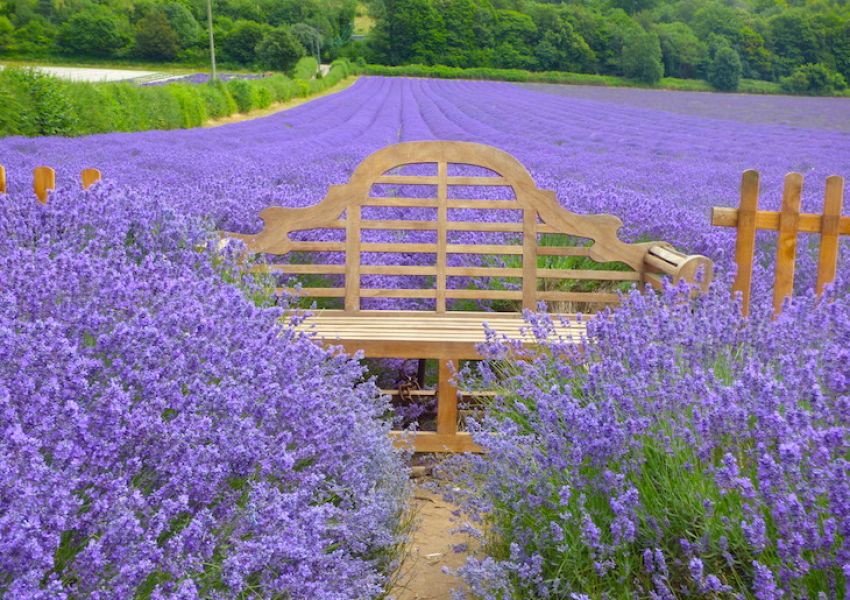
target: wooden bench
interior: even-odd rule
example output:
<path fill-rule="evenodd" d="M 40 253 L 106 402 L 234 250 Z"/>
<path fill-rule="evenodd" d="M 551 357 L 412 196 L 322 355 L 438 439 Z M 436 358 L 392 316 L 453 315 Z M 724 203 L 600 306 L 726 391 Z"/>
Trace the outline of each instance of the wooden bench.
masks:
<path fill-rule="evenodd" d="M 498 333 L 532 342 L 518 309 L 536 310 L 540 301 L 558 313 L 590 312 L 618 301 L 617 285 L 660 285 L 662 275 L 694 281 L 698 270 L 704 268 L 703 285 L 710 281 L 712 262 L 703 256 L 685 256 L 663 242 L 625 243 L 616 235 L 623 222 L 611 215 L 579 215 L 562 208 L 553 191 L 539 189 L 526 169 L 513 156 L 493 147 L 468 142 L 428 141 L 396 144 L 373 153 L 357 167 L 346 185 L 332 185 L 322 202 L 306 208 L 270 207 L 259 213 L 266 227 L 257 235 L 225 234 L 244 241 L 249 252 L 281 256 L 252 268 L 281 274 L 280 294 L 298 287 L 299 295 L 319 303 L 302 325 L 327 343 L 372 357 L 438 360 L 436 432 L 417 432 L 413 441 L 415 451 L 478 451 L 468 434 L 458 431 L 458 391 L 450 381 L 459 360 L 482 358 L 475 347 L 485 340 L 484 322 Z M 585 325 L 572 318 L 571 332 L 578 343 Z"/>

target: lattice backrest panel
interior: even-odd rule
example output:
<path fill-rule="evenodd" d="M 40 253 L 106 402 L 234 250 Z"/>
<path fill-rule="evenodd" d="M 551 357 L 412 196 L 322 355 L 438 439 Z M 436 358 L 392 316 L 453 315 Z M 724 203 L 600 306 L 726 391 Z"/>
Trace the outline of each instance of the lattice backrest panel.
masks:
<path fill-rule="evenodd" d="M 647 244 L 623 244 L 615 235 L 622 222 L 610 215 L 580 216 L 561 208 L 552 191 L 538 189 L 527 170 L 509 154 L 489 146 L 460 142 L 411 142 L 384 148 L 362 161 L 347 184 L 332 186 L 324 200 L 313 207 L 297 209 L 273 207 L 260 213 L 267 226 L 258 236 L 242 236 L 257 253 L 288 254 L 286 261 L 271 268 L 299 279 L 302 295 L 343 299 L 346 312 L 374 307 L 372 298 L 396 298 L 396 307 L 430 309 L 439 312 L 460 308 L 473 308 L 482 301 L 532 309 L 540 302 L 615 303 L 617 294 L 602 290 L 612 282 L 637 282 Z M 596 264 L 618 262 L 626 268 L 599 269 Z"/>

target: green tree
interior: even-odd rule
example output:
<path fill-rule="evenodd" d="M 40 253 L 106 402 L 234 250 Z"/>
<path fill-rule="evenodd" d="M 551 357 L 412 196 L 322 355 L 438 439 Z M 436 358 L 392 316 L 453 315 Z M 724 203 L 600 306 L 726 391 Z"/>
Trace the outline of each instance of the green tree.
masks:
<path fill-rule="evenodd" d="M 707 46 L 697 38 L 693 31 L 687 24 L 679 22 L 660 24 L 654 27 L 659 37 L 662 51 L 662 59 L 664 67 L 664 72 L 668 77 L 687 78 L 694 78 L 697 67 L 707 54 Z"/>
<path fill-rule="evenodd" d="M 740 11 L 724 4 L 714 3 L 709 3 L 695 12 L 693 19 L 690 24 L 699 39 L 706 40 L 713 34 L 724 38 L 733 43 L 737 42 L 737 36 L 743 26 Z"/>
<path fill-rule="evenodd" d="M 709 64 L 707 81 L 717 90 L 728 92 L 737 91 L 740 81 L 742 69 L 741 62 L 738 53 L 732 48 L 728 46 L 721 46 L 715 53 L 714 57 Z"/>
<path fill-rule="evenodd" d="M 178 2 L 168 2 L 158 8 L 167 18 L 170 25 L 178 35 L 179 43 L 181 48 L 189 48 L 198 45 L 202 37 L 203 30 L 191 12 L 184 6 Z"/>
<path fill-rule="evenodd" d="M 768 48 L 778 57 L 777 64 L 780 75 L 788 74 L 805 63 L 819 63 L 819 42 L 806 14 L 798 10 L 784 12 L 770 19 L 769 23 Z"/>
<path fill-rule="evenodd" d="M 534 54 L 539 68 L 543 70 L 578 72 L 592 72 L 595 66 L 596 56 L 587 43 L 575 29 L 569 19 L 570 15 L 549 5 L 539 5 L 529 12 L 537 28 L 539 40 L 534 48 Z"/>
<path fill-rule="evenodd" d="M 316 58 L 317 63 L 321 63 L 321 50 L 324 46 L 324 39 L 320 30 L 306 23 L 296 23 L 290 27 L 290 33 L 295 36 L 305 49 L 308 55 Z"/>
<path fill-rule="evenodd" d="M 763 36 L 748 26 L 744 26 L 741 31 L 739 37 L 738 51 L 742 64 L 742 76 L 750 78 L 770 80 L 773 76 L 773 69 L 774 57 L 766 48 Z"/>
<path fill-rule="evenodd" d="M 494 37 L 498 44 L 494 56 L 494 66 L 501 68 L 527 69 L 532 70 L 536 67 L 536 61 L 533 50 L 537 35 L 537 28 L 530 16 L 515 10 L 496 10 L 497 18 L 494 33 Z"/>
<path fill-rule="evenodd" d="M 266 68 L 286 72 L 291 71 L 299 59 L 305 55 L 306 51 L 299 41 L 292 35 L 286 27 L 278 27 L 267 33 L 256 47 L 256 54 L 259 61 Z"/>
<path fill-rule="evenodd" d="M 832 50 L 836 68 L 837 71 L 843 75 L 845 79 L 850 80 L 850 19 L 849 19 L 833 32 L 828 41 L 829 46 Z"/>
<path fill-rule="evenodd" d="M 795 70 L 790 76 L 781 78 L 780 82 L 783 90 L 794 94 L 827 95 L 846 89 L 848 83 L 841 74 L 833 71 L 821 64 L 806 64 Z"/>
<path fill-rule="evenodd" d="M 53 27 L 44 18 L 39 17 L 30 21 L 20 28 L 15 30 L 14 35 L 14 42 L 18 52 L 22 55 L 33 57 L 39 57 L 47 55 L 52 47 L 57 35 L 57 30 Z"/>
<path fill-rule="evenodd" d="M 273 29 L 271 26 L 250 21 L 238 21 L 233 28 L 217 38 L 217 49 L 220 49 L 224 59 L 247 65 L 257 62 L 256 48 L 266 35 Z"/>
<path fill-rule="evenodd" d="M 435 0 L 434 5 L 444 21 L 445 27 L 445 49 L 440 63 L 450 66 L 464 68 L 473 66 L 476 53 L 476 46 L 486 44 L 486 40 L 479 39 L 476 34 L 478 6 L 471 0 Z"/>
<path fill-rule="evenodd" d="M 383 15 L 373 31 L 371 43 L 377 58 L 386 64 L 397 65 L 412 63 L 437 64 L 444 53 L 446 38 L 445 22 L 430 0 L 384 0 Z"/>
<path fill-rule="evenodd" d="M 10 20 L 5 16 L 0 16 L 0 53 L 9 53 L 15 50 L 17 46 L 14 34 L 15 29 Z"/>
<path fill-rule="evenodd" d="M 622 72 L 625 77 L 633 79 L 649 84 L 654 84 L 660 81 L 664 73 L 662 58 L 662 52 L 658 35 L 653 32 L 646 32 L 642 30 L 631 30 L 627 35 L 622 48 L 621 63 Z"/>
<path fill-rule="evenodd" d="M 71 55 L 106 57 L 113 55 L 115 51 L 123 47 L 130 41 L 124 30 L 129 25 L 122 22 L 114 12 L 102 6 L 93 5 L 85 11 L 75 14 L 60 27 L 57 43 L 62 52 Z"/>
<path fill-rule="evenodd" d="M 155 60 L 168 61 L 175 58 L 180 49 L 179 36 L 171 26 L 166 16 L 157 10 L 149 12 L 136 26 L 136 40 L 134 50 L 138 56 Z"/>

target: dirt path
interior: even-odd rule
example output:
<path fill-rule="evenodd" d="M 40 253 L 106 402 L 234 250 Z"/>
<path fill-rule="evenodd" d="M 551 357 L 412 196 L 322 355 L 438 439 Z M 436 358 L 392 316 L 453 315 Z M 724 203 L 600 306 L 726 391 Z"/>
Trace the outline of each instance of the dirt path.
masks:
<path fill-rule="evenodd" d="M 443 501 L 440 496 L 424 489 L 421 485 L 416 485 L 415 500 L 418 510 L 418 528 L 413 537 L 404 566 L 404 571 L 397 586 L 390 592 L 399 600 L 451 600 L 451 589 L 462 587 L 462 583 L 457 577 L 443 573 L 444 566 L 454 570 L 465 563 L 467 554 L 454 552 L 453 546 L 465 541 L 462 536 L 449 534 L 449 530 L 456 528 L 459 524 L 452 520 L 452 512 L 456 507 Z"/>

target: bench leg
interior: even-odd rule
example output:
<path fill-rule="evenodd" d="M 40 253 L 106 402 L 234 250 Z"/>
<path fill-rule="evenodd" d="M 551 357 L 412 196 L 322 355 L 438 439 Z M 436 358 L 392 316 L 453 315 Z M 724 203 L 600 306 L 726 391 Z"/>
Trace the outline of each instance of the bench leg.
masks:
<path fill-rule="evenodd" d="M 437 434 L 442 434 L 453 435 L 457 433 L 458 405 L 458 392 L 456 387 L 449 382 L 452 374 L 449 364 L 450 360 L 439 359 L 438 382 L 437 428 Z"/>

